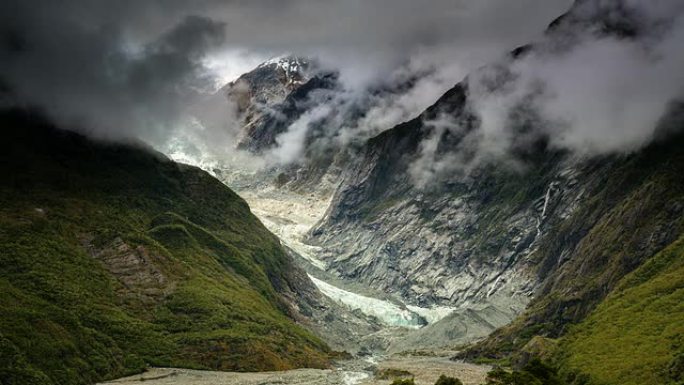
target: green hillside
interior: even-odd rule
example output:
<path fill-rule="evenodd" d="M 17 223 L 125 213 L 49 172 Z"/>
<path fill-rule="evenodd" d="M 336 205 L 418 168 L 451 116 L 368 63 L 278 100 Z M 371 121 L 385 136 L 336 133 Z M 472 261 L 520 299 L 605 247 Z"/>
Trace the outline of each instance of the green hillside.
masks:
<path fill-rule="evenodd" d="M 291 262 L 277 241 L 250 212 L 246 203 L 224 185 L 200 169 L 178 164 L 139 146 L 94 142 L 76 134 L 55 130 L 37 118 L 18 113 L 5 113 L 0 119 L 3 135 L 0 162 L 3 182 L 0 186 L 0 380 L 2 384 L 84 384 L 140 371 L 146 366 L 176 366 L 228 370 L 263 370 L 327 366 L 327 347 L 319 339 L 295 324 L 287 315 L 291 309 L 278 293 L 291 288 Z"/>
<path fill-rule="evenodd" d="M 576 383 L 633 385 L 662 384 L 684 384 L 684 236 L 622 280 L 617 288 L 606 298 L 586 320 L 572 328 L 559 344 L 560 361 L 568 377 Z"/>

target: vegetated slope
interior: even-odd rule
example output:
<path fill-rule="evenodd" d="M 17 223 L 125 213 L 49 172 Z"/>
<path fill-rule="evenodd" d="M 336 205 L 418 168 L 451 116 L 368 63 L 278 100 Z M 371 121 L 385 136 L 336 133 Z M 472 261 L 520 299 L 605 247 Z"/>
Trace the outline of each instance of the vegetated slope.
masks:
<path fill-rule="evenodd" d="M 679 239 L 624 278 L 607 298 L 581 323 L 571 328 L 558 344 L 557 357 L 566 377 L 576 383 L 637 385 L 650 384 L 681 383 L 684 379 L 684 236 Z"/>
<path fill-rule="evenodd" d="M 173 366 L 227 370 L 264 370 L 327 366 L 327 347 L 316 337 L 294 323 L 296 312 L 290 300 L 299 280 L 307 277 L 295 268 L 277 240 L 250 212 L 246 203 L 223 184 L 197 168 L 177 164 L 150 150 L 130 145 L 93 142 L 77 134 L 54 129 L 38 118 L 14 112 L 1 114 L 3 140 L 0 161 L 3 182 L 0 188 L 0 374 L 3 384 L 70 384 L 89 383 L 142 370 L 146 365 Z"/>

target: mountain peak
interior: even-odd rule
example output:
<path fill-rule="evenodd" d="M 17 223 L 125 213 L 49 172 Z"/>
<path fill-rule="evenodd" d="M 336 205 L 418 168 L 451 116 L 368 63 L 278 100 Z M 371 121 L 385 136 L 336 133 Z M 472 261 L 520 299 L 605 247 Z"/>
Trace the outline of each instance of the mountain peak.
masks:
<path fill-rule="evenodd" d="M 260 64 L 257 68 L 262 68 L 266 67 L 273 68 L 284 71 L 287 76 L 301 76 L 310 69 L 311 60 L 301 57 L 287 54 L 285 55 L 274 57 Z"/>

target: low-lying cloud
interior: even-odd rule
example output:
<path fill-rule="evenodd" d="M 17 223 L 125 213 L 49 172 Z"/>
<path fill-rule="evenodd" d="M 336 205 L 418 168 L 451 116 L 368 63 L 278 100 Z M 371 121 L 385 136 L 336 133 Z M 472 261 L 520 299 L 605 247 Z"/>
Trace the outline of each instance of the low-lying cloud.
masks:
<path fill-rule="evenodd" d="M 9 99 L 15 104 L 41 108 L 52 118 L 67 127 L 77 128 L 103 138 L 138 138 L 153 142 L 164 139 L 171 127 L 177 126 L 186 117 L 183 111 L 214 82 L 202 63 L 204 56 L 211 50 L 224 44 L 224 23 L 204 17 L 188 15 L 159 29 L 150 39 L 138 40 L 133 35 L 138 32 L 126 25 L 127 18 L 135 13 L 136 8 L 123 2 L 118 12 L 103 2 L 92 2 L 82 7 L 45 1 L 4 2 L 0 9 L 2 44 L 0 48 L 0 78 L 10 93 Z M 101 8 L 93 7 L 93 3 L 100 3 Z"/>
<path fill-rule="evenodd" d="M 434 136 L 420 146 L 420 164 L 411 169 L 420 185 L 451 169 L 467 170 L 485 159 L 510 156 L 511 150 L 544 135 L 552 147 L 587 155 L 636 150 L 650 141 L 669 103 L 682 96 L 684 77 L 682 2 L 677 0 L 579 0 L 570 16 L 572 27 L 560 25 L 540 39 L 546 25 L 570 6 L 570 0 L 512 2 L 504 0 L 437 0 L 425 5 L 411 0 L 336 1 L 302 0 L 235 2 L 204 0 L 193 3 L 173 0 L 72 1 L 62 4 L 46 0 L 7 0 L 0 5 L 0 81 L 3 104 L 37 106 L 62 125 L 110 139 L 139 138 L 171 153 L 230 159 L 253 165 L 299 163 L 311 145 L 344 146 L 362 141 L 415 116 L 468 74 L 470 111 L 481 120 L 479 129 L 463 134 L 466 139 L 449 153 L 437 151 Z M 340 88 L 313 96 L 313 107 L 276 138 L 276 147 L 257 160 L 236 151 L 243 124 L 230 101 L 212 95 L 220 85 L 261 60 L 284 52 L 318 59 L 321 66 L 339 73 Z M 499 65 L 478 69 L 514 47 L 535 40 L 535 50 L 513 62 L 502 60 Z M 456 121 L 449 126 L 441 121 L 430 122 L 436 132 L 462 129 Z M 518 124 L 527 126 L 524 135 L 510 128 Z M 348 118 L 362 109 L 361 117 Z"/>
<path fill-rule="evenodd" d="M 507 115 L 526 98 L 545 120 L 536 128 L 549 137 L 551 146 L 586 154 L 629 151 L 637 149 L 650 141 L 659 121 L 672 101 L 684 95 L 684 52 L 679 48 L 684 38 L 684 22 L 678 18 L 664 37 L 655 42 L 651 39 L 622 39 L 611 36 L 596 37 L 589 35 L 584 37 L 567 51 L 559 52 L 543 47 L 509 66 L 510 76 L 494 93 L 483 90 L 476 75 L 470 83 L 475 104 L 483 121 L 482 128 L 487 137 L 505 138 Z"/>
<path fill-rule="evenodd" d="M 452 175 L 456 171 L 471 170 L 484 162 L 505 159 L 507 163 L 519 166 L 514 152 L 544 140 L 550 148 L 569 151 L 579 157 L 603 154 L 626 153 L 638 150 L 652 141 L 664 116 L 674 102 L 684 98 L 684 51 L 680 48 L 684 37 L 684 5 L 676 0 L 660 0 L 652 2 L 622 1 L 587 2 L 577 7 L 567 20 L 568 24 L 550 32 L 527 53 L 516 59 L 507 58 L 477 71 L 468 77 L 469 111 L 479 119 L 477 127 L 465 136 L 466 149 L 462 144 L 445 153 L 436 155 L 436 160 L 429 164 L 424 161 L 425 148 L 434 148 L 432 136 L 421 145 L 421 154 L 412 169 L 414 183 L 419 186 L 428 185 L 427 179 Z M 447 163 L 452 166 L 440 168 L 437 173 L 434 164 Z M 455 156 L 462 151 L 475 152 L 467 156 Z M 611 23 L 623 30 L 610 29 L 606 25 Z M 458 124 L 452 121 L 451 126 L 458 130 Z"/>

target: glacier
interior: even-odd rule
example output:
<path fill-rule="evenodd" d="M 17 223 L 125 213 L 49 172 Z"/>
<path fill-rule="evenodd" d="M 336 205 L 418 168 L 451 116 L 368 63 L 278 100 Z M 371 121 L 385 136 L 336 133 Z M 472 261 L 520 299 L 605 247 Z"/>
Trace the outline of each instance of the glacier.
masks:
<path fill-rule="evenodd" d="M 439 306 L 431 308 L 424 308 L 412 305 L 405 306 L 403 307 L 392 302 L 362 295 L 348 291 L 332 285 L 309 274 L 311 280 L 323 294 L 334 300 L 347 306 L 354 310 L 358 310 L 367 315 L 374 317 L 387 326 L 394 326 L 418 329 L 429 324 L 436 322 L 450 314 L 454 309 L 449 307 Z"/>

